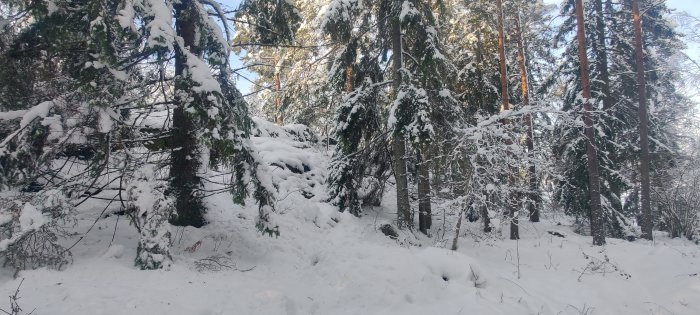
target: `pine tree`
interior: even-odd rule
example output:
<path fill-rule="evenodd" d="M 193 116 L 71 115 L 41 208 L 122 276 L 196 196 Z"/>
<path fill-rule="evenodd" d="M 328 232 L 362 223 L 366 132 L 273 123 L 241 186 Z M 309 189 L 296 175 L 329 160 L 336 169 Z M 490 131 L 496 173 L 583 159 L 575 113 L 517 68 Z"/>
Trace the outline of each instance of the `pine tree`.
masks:
<path fill-rule="evenodd" d="M 545 176 L 549 173 L 551 160 L 548 153 L 546 141 L 540 141 L 548 132 L 551 115 L 543 113 L 550 110 L 553 94 L 549 89 L 552 79 L 551 75 L 557 63 L 551 46 L 552 29 L 550 13 L 554 7 L 540 2 L 520 1 L 510 10 L 511 22 L 510 32 L 513 37 L 512 52 L 510 56 L 512 64 L 517 64 L 520 75 L 513 78 L 511 93 L 516 110 L 519 114 L 514 118 L 514 122 L 520 122 L 513 128 L 522 135 L 520 144 L 526 152 L 520 159 L 518 167 L 522 168 L 525 173 L 519 179 L 522 183 L 517 184 L 518 193 L 523 201 L 523 208 L 527 209 L 529 220 L 533 222 L 538 222 L 542 200 L 538 178 Z"/>
<path fill-rule="evenodd" d="M 632 237 L 634 233 L 631 222 L 623 213 L 621 196 L 628 187 L 628 183 L 624 177 L 624 163 L 617 163 L 624 158 L 624 150 L 620 150 L 627 143 L 620 138 L 625 135 L 628 127 L 623 108 L 615 105 L 616 102 L 612 95 L 606 96 L 606 75 L 607 59 L 599 59 L 610 55 L 601 51 L 608 46 L 605 40 L 610 34 L 602 34 L 594 2 L 588 2 L 583 8 L 585 17 L 586 47 L 591 47 L 591 63 L 589 68 L 591 79 L 591 90 L 594 97 L 591 101 L 592 109 L 603 110 L 605 106 L 610 106 L 607 110 L 595 112 L 596 152 L 600 166 L 600 187 L 606 232 L 613 237 Z M 569 128 L 570 120 L 564 119 L 568 122 L 559 125 L 561 138 L 555 148 L 555 154 L 562 163 L 563 181 L 555 192 L 556 198 L 560 200 L 566 212 L 591 223 L 592 217 L 588 187 L 589 183 L 587 166 L 579 162 L 587 153 L 587 143 L 576 128 Z M 583 88 L 579 59 L 572 58 L 580 48 L 570 44 L 564 54 L 566 61 L 556 72 L 568 75 L 571 80 L 567 82 L 563 108 L 576 116 L 580 89 Z M 573 32 L 576 19 L 572 17 L 564 22 L 557 37 L 560 41 L 564 39 L 567 33 Z M 577 7 L 567 1 L 562 8 L 562 12 L 573 12 Z M 612 78 L 609 84 L 613 84 Z"/>
<path fill-rule="evenodd" d="M 658 182 L 653 186 L 662 186 L 666 171 L 674 167 L 672 162 L 680 151 L 675 122 L 689 110 L 688 100 L 679 94 L 679 72 L 674 70 L 675 57 L 683 46 L 673 25 L 667 21 L 670 11 L 664 3 L 652 4 L 646 1 L 638 2 L 638 7 L 643 13 L 638 17 L 640 25 L 637 31 L 635 23 L 634 2 L 625 0 L 616 12 L 616 22 L 613 26 L 614 32 L 621 34 L 612 41 L 616 50 L 625 54 L 612 60 L 615 71 L 625 70 L 620 76 L 619 82 L 625 82 L 618 88 L 624 96 L 623 103 L 629 108 L 634 108 L 638 103 L 636 116 L 632 111 L 628 115 L 630 134 L 628 141 L 639 146 L 633 145 L 628 155 L 631 166 L 630 173 L 631 180 L 640 196 L 630 197 L 631 216 L 639 215 L 639 221 L 642 228 L 642 237 L 649 238 L 658 215 L 650 211 L 654 202 L 650 193 L 645 192 L 646 168 L 649 168 L 649 183 Z M 644 148 L 644 127 L 647 127 L 648 149 Z M 639 94 L 643 83 L 645 94 Z M 639 64 L 638 53 L 644 56 Z M 645 194 L 650 205 L 645 205 Z M 636 41 L 639 30 L 639 42 Z M 638 43 L 643 46 L 637 48 Z M 643 114 L 645 107 L 647 114 Z"/>
<path fill-rule="evenodd" d="M 581 0 L 576 0 L 577 37 L 580 67 L 583 90 L 582 94 L 584 105 L 584 119 L 586 140 L 588 169 L 589 187 L 591 214 L 591 233 L 593 237 L 593 244 L 599 246 L 605 244 L 605 233 L 602 208 L 600 202 L 600 182 L 598 172 L 598 160 L 596 148 L 596 141 L 593 129 L 593 121 L 591 115 L 592 107 L 590 102 L 591 94 L 587 52 L 583 10 L 583 5 Z"/>
<path fill-rule="evenodd" d="M 635 49 L 638 91 L 639 113 L 640 149 L 641 149 L 640 164 L 641 205 L 642 215 L 642 237 L 651 240 L 652 238 L 653 220 L 651 212 L 650 197 L 650 167 L 648 127 L 649 121 L 647 111 L 646 96 L 646 82 L 644 62 L 644 56 L 642 40 L 642 33 L 641 18 L 638 0 L 632 0 L 633 21 L 635 32 Z"/>
<path fill-rule="evenodd" d="M 598 109 L 597 128 L 598 149 L 601 179 L 601 192 L 607 235 L 614 237 L 635 238 L 639 233 L 632 222 L 638 213 L 639 171 L 636 166 L 639 161 L 638 133 L 639 117 L 628 108 L 635 108 L 638 91 L 633 74 L 637 68 L 633 43 L 634 31 L 631 23 L 620 22 L 632 20 L 631 1 L 626 1 L 618 4 L 608 1 L 594 2 L 584 5 L 584 13 L 588 18 L 586 23 L 591 60 L 592 93 L 595 97 L 594 108 Z M 674 118 L 687 104 L 673 87 L 678 81 L 677 72 L 649 70 L 647 95 L 654 107 L 649 113 L 650 136 L 658 141 L 650 143 L 654 158 L 651 163 L 661 175 L 672 159 L 672 150 L 665 149 L 677 147 L 677 139 L 672 136 Z M 664 65 L 677 53 L 680 46 L 677 35 L 663 17 L 669 10 L 662 4 L 650 6 L 643 18 L 642 31 L 644 42 L 653 53 L 646 53 L 645 69 L 673 68 Z M 556 192 L 568 213 L 590 218 L 590 210 L 586 202 L 586 169 L 578 161 L 585 152 L 580 141 L 575 146 L 565 145 L 555 150 L 559 156 L 568 155 L 568 162 L 563 167 L 566 180 Z M 574 85 L 580 86 L 580 78 L 572 70 L 577 63 L 573 60 L 558 70 L 560 74 L 568 73 L 574 80 L 569 82 L 567 89 L 571 92 Z M 567 93 L 564 104 L 566 110 L 575 103 L 576 93 Z M 579 136 L 563 131 L 567 143 Z M 562 25 L 562 30 L 571 29 L 570 18 Z M 570 12 L 573 8 L 567 1 L 562 12 Z M 567 51 L 573 52 L 574 47 L 569 47 Z"/>
<path fill-rule="evenodd" d="M 502 0 L 496 0 L 498 31 L 500 70 L 501 96 L 502 101 L 501 106 L 501 112 L 508 111 L 510 110 L 510 106 L 508 82 L 507 63 L 505 49 L 504 21 L 502 4 Z M 508 208 L 510 224 L 510 239 L 515 240 L 519 239 L 518 216 L 518 212 L 512 200 L 513 196 L 507 196 L 506 204 Z M 514 179 L 512 174 L 508 174 L 508 182 L 511 187 L 514 183 Z M 510 121 L 506 119 L 502 123 L 507 126 L 504 128 L 509 128 Z M 511 146 L 514 142 L 510 139 L 506 139 L 506 145 Z M 507 151 L 509 155 L 513 153 Z"/>

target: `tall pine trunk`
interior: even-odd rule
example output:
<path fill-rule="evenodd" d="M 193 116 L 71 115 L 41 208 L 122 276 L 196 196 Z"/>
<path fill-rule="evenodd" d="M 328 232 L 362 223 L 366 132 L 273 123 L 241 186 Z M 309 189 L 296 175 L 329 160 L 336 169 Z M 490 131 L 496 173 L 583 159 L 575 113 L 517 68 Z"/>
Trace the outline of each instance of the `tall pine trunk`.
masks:
<path fill-rule="evenodd" d="M 635 28 L 635 55 L 636 59 L 639 111 L 640 155 L 641 193 L 642 220 L 641 225 L 643 238 L 650 240 L 652 239 L 653 220 L 651 211 L 650 200 L 650 163 L 649 150 L 648 127 L 648 117 L 646 99 L 646 83 L 644 61 L 644 55 L 642 43 L 642 24 L 639 6 L 639 0 L 633 0 L 632 4 L 634 28 Z"/>
<path fill-rule="evenodd" d="M 171 167 L 170 169 L 171 189 L 176 199 L 175 205 L 176 215 L 171 221 L 172 225 L 202 227 L 205 223 L 203 214 L 205 210 L 201 197 L 198 190 L 201 186 L 201 181 L 197 174 L 200 166 L 199 153 L 195 131 L 195 127 L 191 118 L 186 111 L 189 104 L 189 83 L 184 79 L 187 57 L 183 49 L 189 49 L 194 56 L 199 54 L 195 41 L 195 19 L 196 15 L 191 0 L 183 0 L 175 5 L 176 28 L 178 35 L 183 39 L 184 47 L 175 47 L 175 74 L 177 78 L 175 86 L 175 107 L 173 113 Z"/>
<path fill-rule="evenodd" d="M 431 198 L 430 173 L 430 165 L 431 165 L 429 156 L 430 148 L 430 144 L 424 144 L 420 147 L 419 154 L 418 175 L 419 221 L 419 230 L 427 235 L 432 223 Z"/>
<path fill-rule="evenodd" d="M 400 130 L 396 130 L 393 134 L 393 146 L 394 174 L 396 183 L 397 197 L 397 226 L 401 229 L 406 227 L 410 228 L 413 227 L 410 209 L 408 190 L 408 184 L 406 160 L 406 146 L 404 136 Z M 402 51 L 403 51 L 402 44 L 400 19 L 399 15 L 401 2 L 394 0 L 394 5 L 391 32 L 393 68 L 393 87 L 397 93 L 401 85 Z"/>
<path fill-rule="evenodd" d="M 529 112 L 524 117 L 524 122 L 526 129 L 526 144 L 530 158 L 528 169 L 529 201 L 528 205 L 529 219 L 532 222 L 540 222 L 540 216 L 538 204 L 539 198 L 538 193 L 536 168 L 534 160 L 534 136 L 532 116 Z M 519 12 L 516 21 L 516 31 L 518 40 L 517 44 L 518 48 L 518 60 L 520 71 L 522 99 L 522 104 L 526 107 L 530 105 L 529 98 L 529 86 L 523 35 Z"/>
<path fill-rule="evenodd" d="M 500 75 L 502 99 L 501 112 L 506 111 L 510 109 L 509 100 L 507 73 L 507 68 L 505 52 L 504 24 L 503 17 L 502 0 L 496 0 L 498 19 L 498 44 L 500 64 Z M 518 219 L 517 210 L 513 203 L 510 194 L 506 198 L 506 204 L 509 210 L 510 222 L 510 239 L 514 240 L 519 239 Z M 510 187 L 513 187 L 514 180 L 512 172 L 508 172 L 508 182 Z M 510 126 L 510 121 L 506 120 L 503 122 L 506 127 Z M 512 140 L 508 139 L 505 144 L 509 146 L 512 145 Z"/>
<path fill-rule="evenodd" d="M 589 74 L 589 67 L 587 54 L 583 8 L 582 0 L 576 0 L 577 37 L 581 76 L 582 91 L 584 100 L 584 118 L 587 153 L 588 171 L 590 202 L 591 218 L 590 227 L 594 245 L 605 245 L 605 229 L 602 210 L 600 192 L 599 166 L 595 144 L 595 137 L 593 125 L 593 120 L 591 115 L 592 107 L 590 102 L 591 96 L 591 88 Z"/>
<path fill-rule="evenodd" d="M 610 91 L 610 83 L 608 65 L 607 45 L 605 38 L 606 36 L 604 14 L 602 0 L 594 0 L 594 8 L 597 16 L 596 19 L 597 46 L 596 51 L 596 57 L 600 67 L 600 75 L 601 91 L 603 95 L 603 109 L 607 111 L 612 107 Z"/>

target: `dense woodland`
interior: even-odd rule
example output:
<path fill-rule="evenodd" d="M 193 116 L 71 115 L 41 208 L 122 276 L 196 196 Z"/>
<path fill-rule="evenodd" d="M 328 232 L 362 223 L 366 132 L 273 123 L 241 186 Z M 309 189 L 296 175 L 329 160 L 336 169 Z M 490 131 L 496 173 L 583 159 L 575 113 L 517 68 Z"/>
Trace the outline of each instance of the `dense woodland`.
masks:
<path fill-rule="evenodd" d="M 700 238 L 700 145 L 695 96 L 700 68 L 684 51 L 686 43 L 697 39 L 698 19 L 669 9 L 663 0 L 564 0 L 559 6 L 526 0 L 245 0 L 238 7 L 209 0 L 1 0 L 0 9 L 0 259 L 5 269 L 22 270 L 47 266 L 60 269 L 71 262 L 71 251 L 84 231 L 75 229 L 76 209 L 94 204 L 88 210 L 96 219 L 118 216 L 140 235 L 134 261 L 140 269 L 170 268 L 174 228 L 179 226 L 204 227 L 212 223 L 206 198 L 226 193 L 235 204 L 257 203 L 256 229 L 272 239 L 293 232 L 280 227 L 278 201 L 285 198 L 270 174 L 276 166 L 304 174 L 308 165 L 266 165 L 251 140 L 265 123 L 254 114 L 278 125 L 290 124 L 292 136 L 306 138 L 329 152 L 324 202 L 358 217 L 389 201 L 395 219 L 380 230 L 389 236 L 451 234 L 445 247 L 457 250 L 463 221 L 480 223 L 479 233 L 493 233 L 502 224 L 506 239 L 518 240 L 522 221 L 540 222 L 556 212 L 573 218 L 576 233 L 591 236 L 593 245 L 606 245 L 606 239 L 651 240 L 658 231 L 697 242 Z M 433 222 L 449 208 L 457 219 L 454 225 L 437 228 Z M 233 59 L 241 59 L 243 66 L 232 66 Z"/>

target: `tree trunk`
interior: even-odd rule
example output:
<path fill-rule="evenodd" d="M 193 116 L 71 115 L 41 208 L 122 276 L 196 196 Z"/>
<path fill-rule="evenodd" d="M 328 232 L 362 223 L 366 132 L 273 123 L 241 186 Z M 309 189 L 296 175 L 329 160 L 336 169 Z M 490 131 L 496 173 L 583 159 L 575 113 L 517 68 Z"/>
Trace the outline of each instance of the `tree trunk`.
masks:
<path fill-rule="evenodd" d="M 275 98 L 275 103 L 276 109 L 275 107 L 276 115 L 275 120 L 278 125 L 284 125 L 284 118 L 282 114 L 283 99 L 281 95 L 281 75 L 278 69 L 274 74 Z"/>
<path fill-rule="evenodd" d="M 394 174 L 396 183 L 397 195 L 397 225 L 400 230 L 405 227 L 412 228 L 413 224 L 411 216 L 408 192 L 408 183 L 406 161 L 406 146 L 404 137 L 402 132 L 398 130 L 393 133 L 393 146 Z M 402 46 L 401 29 L 398 10 L 394 7 L 395 15 L 392 19 L 391 31 L 393 68 L 394 90 L 397 92 L 401 84 L 402 52 Z M 396 0 L 395 5 L 400 4 Z"/>
<path fill-rule="evenodd" d="M 172 225 L 202 227 L 205 223 L 203 214 L 205 210 L 201 197 L 197 191 L 201 186 L 201 181 L 197 174 L 200 166 L 198 146 L 194 123 L 185 109 L 192 101 L 187 99 L 191 92 L 187 84 L 182 77 L 185 73 L 186 65 L 186 53 L 181 49 L 189 49 L 192 54 L 199 55 L 199 50 L 195 42 L 195 14 L 193 6 L 190 0 L 184 0 L 175 5 L 176 26 L 178 35 L 183 39 L 184 47 L 175 47 L 175 74 L 178 79 L 175 84 L 176 96 L 174 101 L 176 106 L 173 112 L 172 143 L 170 176 L 171 180 L 171 188 L 176 198 L 175 206 L 177 215 L 171 220 Z M 183 90 L 181 94 L 177 92 Z"/>
<path fill-rule="evenodd" d="M 505 47 L 504 26 L 502 4 L 502 0 L 496 0 L 498 19 L 498 43 L 500 66 L 500 72 L 501 90 L 502 98 L 501 111 L 509 110 L 509 99 L 507 73 L 507 68 L 505 52 Z"/>
<path fill-rule="evenodd" d="M 639 6 L 639 0 L 633 0 L 633 19 L 635 31 L 635 51 L 637 71 L 638 97 L 639 111 L 640 150 L 641 197 L 642 219 L 641 225 L 642 231 L 642 237 L 646 239 L 651 240 L 653 236 L 652 232 L 653 228 L 653 221 L 650 204 L 650 161 L 649 150 L 648 127 L 648 117 L 646 99 L 646 85 L 644 61 L 644 55 L 642 43 L 642 24 Z"/>
<path fill-rule="evenodd" d="M 530 222 L 540 222 L 539 218 L 540 214 L 538 205 L 539 197 L 538 193 L 536 168 L 534 160 L 534 137 L 532 117 L 528 112 L 524 117 L 524 122 L 526 129 L 526 144 L 530 158 L 528 169 L 529 195 L 528 209 L 529 215 Z M 522 99 L 522 103 L 525 107 L 529 106 L 529 86 L 523 37 L 519 13 L 516 22 L 516 31 L 518 39 L 518 61 L 520 69 Z"/>
<path fill-rule="evenodd" d="M 607 112 L 612 106 L 611 102 L 609 72 L 608 69 L 607 50 L 604 16 L 602 0 L 595 0 L 594 4 L 597 17 L 596 20 L 597 46 L 597 58 L 600 65 L 601 91 L 603 95 L 603 109 Z"/>
<path fill-rule="evenodd" d="M 582 0 L 576 0 L 577 34 L 579 61 L 580 59 L 581 82 L 583 90 L 585 135 L 586 137 L 589 185 L 591 217 L 591 231 L 594 245 L 605 245 L 605 229 L 601 204 L 599 172 L 599 168 L 595 143 L 595 136 L 593 126 L 593 122 L 591 114 L 592 106 L 590 102 L 591 96 L 591 90 L 589 74 L 589 69 L 586 44 L 584 18 Z"/>
<path fill-rule="evenodd" d="M 350 64 L 346 66 L 346 91 L 347 93 L 351 93 L 354 89 L 354 83 L 353 66 L 354 65 Z"/>
<path fill-rule="evenodd" d="M 462 220 L 464 215 L 464 211 L 461 211 L 459 214 L 458 222 L 457 222 L 455 230 L 455 235 L 452 243 L 451 250 L 456 251 L 458 248 L 458 241 L 461 231 Z"/>
<path fill-rule="evenodd" d="M 500 67 L 500 75 L 502 99 L 501 112 L 505 111 L 510 109 L 509 100 L 506 59 L 505 54 L 505 47 L 504 28 L 502 4 L 502 0 L 496 0 L 498 19 L 498 38 Z M 514 240 L 519 239 L 518 218 L 517 211 L 513 203 L 510 194 L 506 198 L 506 204 L 509 209 L 510 223 L 510 239 Z M 508 182 L 510 187 L 513 187 L 514 180 L 512 172 L 508 172 Z M 508 139 L 505 144 L 509 146 L 512 145 L 512 140 Z M 507 120 L 503 122 L 505 127 L 511 123 Z"/>
<path fill-rule="evenodd" d="M 430 167 L 432 168 L 431 189 L 435 191 L 436 195 L 441 198 L 445 198 L 445 194 L 443 194 L 444 183 L 444 179 L 446 175 L 444 171 L 443 171 L 446 165 L 446 157 L 442 154 L 443 150 L 443 147 L 449 147 L 449 145 L 444 139 L 444 134 L 438 131 L 436 135 L 435 139 L 442 139 L 439 141 L 434 141 L 430 147 L 431 163 Z"/>
<path fill-rule="evenodd" d="M 477 38 L 477 45 L 476 58 L 479 65 L 476 72 L 479 82 L 484 82 L 483 74 L 481 69 L 481 65 L 483 65 L 483 46 L 481 38 L 481 34 L 477 32 L 476 36 Z M 488 209 L 485 205 L 480 208 L 480 215 L 482 219 L 483 225 L 483 231 L 487 233 L 492 232 L 491 223 L 488 211 Z M 482 94 L 480 101 L 481 108 L 486 108 L 487 105 Z M 487 193 L 484 198 L 488 199 L 489 197 Z M 460 162 L 464 161 L 460 157 Z M 465 183 L 469 181 L 465 179 Z M 465 188 L 465 191 L 469 191 L 469 190 Z"/>
<path fill-rule="evenodd" d="M 478 32 L 476 33 L 477 41 L 476 58 L 478 65 L 476 68 L 476 77 L 478 78 L 480 85 L 485 82 L 483 73 L 482 68 L 484 59 L 483 56 L 483 49 L 484 49 L 481 37 L 481 33 Z M 486 102 L 483 91 L 479 91 L 480 96 L 479 101 L 480 108 L 483 109 L 490 107 L 491 105 Z M 482 87 L 485 89 L 487 87 Z"/>
<path fill-rule="evenodd" d="M 431 203 L 431 195 L 430 176 L 430 166 L 429 151 L 430 145 L 424 143 L 419 151 L 418 180 L 419 215 L 419 230 L 427 235 L 432 224 Z"/>

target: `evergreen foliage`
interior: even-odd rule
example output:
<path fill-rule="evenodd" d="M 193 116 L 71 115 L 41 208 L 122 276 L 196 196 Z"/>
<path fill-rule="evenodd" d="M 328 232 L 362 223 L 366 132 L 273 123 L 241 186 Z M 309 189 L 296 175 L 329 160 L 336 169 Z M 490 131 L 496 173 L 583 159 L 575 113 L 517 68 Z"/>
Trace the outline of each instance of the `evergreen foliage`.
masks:
<path fill-rule="evenodd" d="M 170 236 L 167 220 L 186 225 L 204 225 L 202 196 L 206 193 L 200 178 L 208 176 L 208 170 L 234 170 L 229 187 L 235 201 L 242 204 L 250 194 L 260 202 L 260 212 L 257 225 L 263 233 L 278 234 L 279 230 L 273 219 L 275 188 L 267 181 L 249 141 L 251 123 L 246 103 L 236 88 L 229 66 L 228 26 L 221 27 L 209 14 L 211 9 L 220 19 L 224 13 L 219 5 L 213 2 L 148 0 L 136 1 L 70 1 L 66 0 L 25 6 L 23 1 L 9 7 L 32 18 L 18 22 L 11 35 L 3 40 L 2 53 L 3 71 L 22 78 L 23 90 L 3 85 L 2 110 L 13 110 L 11 119 L 3 119 L 3 134 L 0 183 L 6 188 L 41 191 L 58 187 L 64 192 L 73 208 L 118 183 L 118 192 L 109 204 L 117 200 L 142 234 L 136 262 L 144 270 L 168 267 Z M 173 123 L 166 121 L 158 131 L 141 127 L 150 113 L 158 111 L 173 114 Z M 168 150 L 153 151 L 152 141 L 160 141 Z M 192 217 L 173 216 L 175 210 L 180 214 L 189 212 Z M 34 71 L 23 72 L 28 65 L 37 65 Z M 37 99 L 19 98 L 18 91 Z M 167 189 L 168 168 L 173 181 Z M 151 204 L 142 204 L 137 200 L 151 200 Z M 174 57 L 176 77 L 172 75 Z M 167 107 L 172 104 L 176 105 L 172 112 Z"/>
<path fill-rule="evenodd" d="M 601 167 L 601 184 L 604 209 L 610 237 L 636 237 L 638 233 L 633 227 L 633 222 L 638 214 L 636 207 L 623 207 L 623 204 L 633 203 L 636 197 L 626 193 L 638 184 L 638 135 L 637 130 L 635 70 L 632 24 L 620 21 L 631 21 L 630 1 L 615 5 L 608 2 L 604 4 L 602 17 L 596 13 L 595 1 L 588 1 L 585 7 L 587 16 L 591 17 L 586 25 L 591 57 L 591 69 L 595 106 L 599 111 L 595 120 L 600 122 L 597 126 L 597 145 Z M 586 168 L 581 159 L 585 153 L 585 142 L 578 130 L 569 128 L 571 122 L 563 122 L 556 133 L 562 135 L 554 149 L 555 155 L 561 159 L 561 181 L 555 195 L 567 212 L 584 220 L 588 218 L 587 175 Z M 650 136 L 655 139 L 652 151 L 659 157 L 672 155 L 676 146 L 671 124 L 667 124 L 670 111 L 677 110 L 681 112 L 687 108 L 683 105 L 679 108 L 676 104 L 687 104 L 672 87 L 679 82 L 677 76 L 671 72 L 665 72 L 663 81 L 658 79 L 656 70 L 649 74 L 648 95 L 655 109 L 650 112 Z M 650 6 L 643 24 L 644 41 L 647 52 L 646 69 L 664 68 L 663 61 L 669 59 L 681 49 L 679 39 L 662 16 L 669 13 L 664 5 Z M 576 58 L 569 58 L 556 72 L 567 78 L 562 110 L 570 110 L 581 107 L 576 105 L 580 97 L 576 91 L 580 90 L 580 77 L 576 74 L 578 65 Z M 562 23 L 558 38 L 562 41 L 567 40 L 567 33 L 572 31 L 573 23 L 571 18 Z M 617 91 L 606 96 L 602 70 L 607 68 L 610 74 L 608 91 Z M 568 46 L 563 56 L 574 56 L 577 50 L 572 46 Z M 573 9 L 573 2 L 565 2 L 561 10 L 565 13 Z M 652 167 L 660 172 L 664 167 L 660 161 L 669 159 L 662 158 Z M 597 19 L 602 19 L 604 34 L 596 27 Z M 625 200 L 623 195 L 627 195 L 632 199 Z M 598 53 L 604 49 L 608 54 Z"/>

